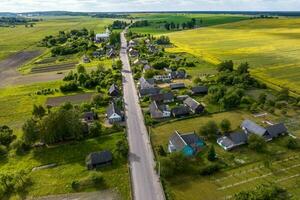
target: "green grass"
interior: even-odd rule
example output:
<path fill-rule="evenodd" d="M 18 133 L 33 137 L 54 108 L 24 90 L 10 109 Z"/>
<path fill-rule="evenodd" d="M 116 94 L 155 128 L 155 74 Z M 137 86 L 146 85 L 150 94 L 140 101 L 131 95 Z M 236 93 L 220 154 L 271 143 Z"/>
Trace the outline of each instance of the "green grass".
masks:
<path fill-rule="evenodd" d="M 0 168 L 1 172 L 13 173 L 22 170 L 28 171 L 33 182 L 33 184 L 27 188 L 29 192 L 28 192 L 27 196 L 34 196 L 32 197 L 56 194 L 60 194 L 74 192 L 71 187 L 72 181 L 82 179 L 88 176 L 89 172 L 86 168 L 85 161 L 86 156 L 91 152 L 105 150 L 109 150 L 113 151 L 117 141 L 118 141 L 124 138 L 124 133 L 117 133 L 112 135 L 95 138 L 82 141 L 63 144 L 48 148 L 36 149 L 31 151 L 25 155 L 19 156 L 12 153 L 6 158 L 1 158 L 0 163 Z M 124 159 L 115 157 L 112 166 L 107 167 L 97 170 L 103 173 L 106 186 L 96 187 L 98 188 L 88 187 L 82 191 L 92 191 L 109 188 L 118 193 L 122 199 L 130 199 L 129 177 L 127 163 Z M 50 163 L 56 163 L 57 167 L 30 172 L 33 167 L 45 165 Z"/>
<path fill-rule="evenodd" d="M 174 22 L 175 24 L 179 23 L 180 24 L 184 22 L 187 22 L 194 18 L 199 22 L 202 18 L 203 22 L 203 23 L 198 25 L 202 27 L 213 26 L 213 25 L 222 24 L 244 20 L 249 18 L 248 16 L 238 15 L 232 15 L 218 14 L 220 15 L 212 14 L 182 14 L 178 13 L 178 14 L 170 13 L 160 14 L 155 13 L 151 13 L 143 14 L 145 13 L 141 14 L 133 14 L 132 16 L 138 19 L 143 20 L 147 20 L 152 23 L 151 24 L 150 26 L 146 27 L 140 27 L 132 28 L 130 29 L 134 32 L 146 34 L 159 34 L 171 32 L 167 30 L 163 27 L 163 23 L 166 22 Z"/>
<path fill-rule="evenodd" d="M 270 19 L 248 20 L 203 28 L 201 29 L 177 32 L 168 34 L 172 42 L 178 47 L 167 50 L 171 52 L 188 52 L 205 60 L 208 62 L 216 64 L 224 60 L 233 60 L 237 63 L 246 62 L 250 64 L 252 74 L 267 83 L 282 87 L 289 87 L 291 91 L 300 94 L 300 66 L 299 68 L 300 60 L 299 54 L 300 38 L 300 31 L 299 26 L 300 22 L 300 18 L 282 18 L 280 19 Z"/>
<path fill-rule="evenodd" d="M 39 22 L 32 28 L 25 28 L 25 26 L 18 26 L 15 28 L 8 28 L 0 27 L 0 60 L 1 60 L 12 54 L 25 49 L 37 49 L 35 44 L 41 40 L 45 36 L 53 34 L 57 34 L 61 30 L 67 30 L 84 28 L 95 30 L 95 32 L 102 32 L 106 26 L 112 22 L 112 19 L 103 19 L 87 17 L 46 17 L 43 22 Z"/>
<path fill-rule="evenodd" d="M 276 181 L 282 186 L 287 188 L 293 195 L 297 196 L 300 192 L 295 184 L 299 185 L 300 177 L 290 177 L 299 173 L 300 166 L 296 166 L 300 163 L 300 157 L 289 160 L 280 162 L 276 162 L 293 156 L 297 156 L 299 152 L 287 150 L 284 146 L 284 142 L 286 138 L 280 138 L 267 144 L 268 152 L 261 154 L 251 150 L 245 145 L 229 152 L 225 151 L 218 145 L 214 142 L 206 141 L 208 145 L 214 144 L 217 155 L 221 160 L 228 164 L 225 170 L 212 176 L 203 177 L 196 174 L 192 176 L 186 175 L 177 175 L 172 178 L 167 180 L 167 186 L 173 197 L 177 200 L 189 199 L 194 200 L 206 200 L 223 199 L 243 190 L 247 190 L 256 186 L 257 184 Z M 198 131 L 201 126 L 210 120 L 212 120 L 219 124 L 225 118 L 231 121 L 233 131 L 237 128 L 244 119 L 250 119 L 260 124 L 265 119 L 276 122 L 279 119 L 278 116 L 269 115 L 266 119 L 263 118 L 254 118 L 253 115 L 243 111 L 231 111 L 211 115 L 198 117 L 190 119 L 181 120 L 160 125 L 151 129 L 151 138 L 154 146 L 162 145 L 166 148 L 170 136 L 177 130 L 184 133 L 185 132 Z M 264 160 L 273 160 L 270 169 L 264 165 Z M 273 173 L 263 179 L 261 176 L 268 173 Z M 292 166 L 293 168 L 282 171 L 278 171 Z M 204 160 L 200 160 L 199 165 L 204 164 Z M 279 179 L 288 178 L 287 180 L 279 181 Z M 202 152 L 204 158 L 206 150 Z M 238 184 L 234 186 L 229 186 L 233 184 Z M 243 160 L 244 164 L 239 163 Z M 223 188 L 227 186 L 231 187 Z"/>

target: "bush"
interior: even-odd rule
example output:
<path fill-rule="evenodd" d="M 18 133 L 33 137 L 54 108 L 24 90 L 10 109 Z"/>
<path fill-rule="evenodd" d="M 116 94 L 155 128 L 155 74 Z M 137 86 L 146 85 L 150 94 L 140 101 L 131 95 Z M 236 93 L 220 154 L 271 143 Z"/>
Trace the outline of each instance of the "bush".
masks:
<path fill-rule="evenodd" d="M 103 183 L 104 182 L 104 178 L 102 173 L 100 172 L 91 172 L 89 176 L 89 178 L 94 185 L 98 185 Z"/>
<path fill-rule="evenodd" d="M 7 154 L 7 147 L 3 145 L 0 145 L 0 156 L 3 155 Z"/>
<path fill-rule="evenodd" d="M 298 140 L 290 137 L 286 140 L 285 145 L 288 149 L 294 149 L 292 150 L 299 149 L 300 147 L 300 145 L 299 140 Z"/>
<path fill-rule="evenodd" d="M 221 165 L 217 163 L 215 164 L 211 164 L 201 168 L 200 171 L 200 175 L 206 176 L 211 175 L 219 171 L 220 171 L 221 167 Z"/>
<path fill-rule="evenodd" d="M 70 82 L 60 86 L 60 90 L 63 92 L 72 92 L 77 91 L 79 90 L 78 86 L 76 82 L 72 81 L 73 82 Z"/>
<path fill-rule="evenodd" d="M 255 134 L 251 134 L 249 137 L 248 144 L 249 142 L 249 148 L 255 151 L 260 153 L 265 151 L 267 146 L 266 147 L 266 142 L 264 138 L 256 135 Z"/>
<path fill-rule="evenodd" d="M 75 181 L 77 180 L 73 181 L 72 180 L 71 186 L 73 190 L 78 191 L 80 187 L 80 185 L 79 181 Z"/>

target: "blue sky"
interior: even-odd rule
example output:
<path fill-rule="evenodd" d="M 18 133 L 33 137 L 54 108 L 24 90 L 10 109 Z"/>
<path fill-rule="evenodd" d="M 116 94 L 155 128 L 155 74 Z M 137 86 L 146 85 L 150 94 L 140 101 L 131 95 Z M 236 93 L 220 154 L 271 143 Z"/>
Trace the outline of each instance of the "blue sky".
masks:
<path fill-rule="evenodd" d="M 16 12 L 39 11 L 59 10 L 74 11 L 146 11 L 170 11 L 185 10 L 214 11 L 218 10 L 237 11 L 300 11 L 300 0 L 0 0 L 0 12 Z"/>

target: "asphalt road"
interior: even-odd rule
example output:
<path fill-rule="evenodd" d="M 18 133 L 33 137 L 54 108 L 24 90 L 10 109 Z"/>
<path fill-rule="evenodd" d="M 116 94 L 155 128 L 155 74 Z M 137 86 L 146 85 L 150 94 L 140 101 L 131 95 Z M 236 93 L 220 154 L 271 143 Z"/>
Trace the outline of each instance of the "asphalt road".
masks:
<path fill-rule="evenodd" d="M 122 45 L 120 53 L 120 57 L 123 64 L 123 69 L 122 73 L 123 77 L 123 85 L 126 121 L 129 145 L 129 158 L 131 174 L 131 178 L 133 189 L 132 193 L 135 200 L 165 200 L 163 190 L 160 183 L 159 178 L 155 171 L 155 167 L 154 158 L 146 127 L 144 123 L 144 120 L 140 105 L 131 70 L 126 49 L 127 47 L 127 42 L 124 36 L 124 31 L 121 34 L 121 39 Z"/>

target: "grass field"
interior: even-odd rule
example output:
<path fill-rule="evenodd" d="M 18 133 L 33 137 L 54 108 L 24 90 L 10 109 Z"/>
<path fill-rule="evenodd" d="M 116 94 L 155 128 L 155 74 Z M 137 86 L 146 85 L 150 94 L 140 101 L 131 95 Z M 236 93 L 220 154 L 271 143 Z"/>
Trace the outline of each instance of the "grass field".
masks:
<path fill-rule="evenodd" d="M 11 54 L 22 50 L 27 49 L 37 48 L 35 44 L 47 35 L 56 34 L 61 30 L 67 30 L 84 28 L 95 30 L 95 32 L 102 32 L 105 27 L 113 21 L 110 19 L 103 19 L 87 17 L 46 17 L 43 22 L 39 22 L 32 28 L 27 28 L 24 26 L 18 26 L 15 28 L 0 28 L 0 60 L 4 59 Z"/>
<path fill-rule="evenodd" d="M 219 24 L 223 24 L 247 19 L 249 18 L 248 16 L 238 15 L 232 15 L 222 14 L 218 15 L 212 14 L 179 14 L 181 13 L 175 14 L 169 13 L 165 14 L 159 13 L 161 14 L 155 13 L 151 13 L 143 14 L 145 13 L 141 14 L 132 14 L 132 16 L 138 19 L 144 20 L 148 20 L 151 24 L 151 25 L 147 27 L 142 27 L 134 28 L 130 29 L 135 32 L 140 33 L 160 34 L 169 32 L 171 31 L 166 30 L 162 25 L 163 22 L 174 22 L 175 24 L 189 21 L 193 18 L 194 18 L 198 21 L 202 19 L 202 21 L 203 21 L 201 25 L 199 24 L 201 27 L 211 26 Z"/>
<path fill-rule="evenodd" d="M 85 162 L 86 156 L 91 152 L 105 150 L 109 150 L 113 151 L 117 141 L 121 140 L 124 136 L 124 133 L 117 133 L 109 136 L 104 136 L 83 141 L 63 144 L 49 148 L 35 149 L 25 155 L 19 156 L 12 153 L 5 158 L 1 157 L 0 162 L 0 168 L 1 172 L 13 173 L 22 170 L 29 171 L 33 184 L 27 187 L 28 191 L 27 197 L 32 197 L 56 194 L 75 192 L 71 187 L 72 181 L 79 180 L 87 177 L 90 172 L 86 169 Z M 130 199 L 129 177 L 127 163 L 124 159 L 115 157 L 112 167 L 106 167 L 99 170 L 103 175 L 105 185 L 95 188 L 88 187 L 81 192 L 99 190 L 108 188 L 118 193 L 121 199 Z M 57 166 L 53 168 L 38 170 L 31 172 L 32 168 L 48 164 L 56 162 Z"/>
<path fill-rule="evenodd" d="M 300 161 L 299 152 L 287 150 L 284 146 L 284 142 L 286 138 L 280 138 L 267 144 L 269 153 L 263 154 L 257 153 L 251 150 L 245 145 L 229 152 L 225 151 L 215 143 L 214 146 L 218 156 L 221 160 L 228 164 L 227 168 L 223 171 L 212 176 L 205 177 L 197 175 L 192 176 L 184 175 L 175 176 L 167 181 L 167 187 L 169 188 L 174 199 L 179 200 L 189 199 L 194 200 L 200 200 L 231 199 L 232 195 L 240 191 L 252 188 L 261 183 L 273 182 L 287 188 L 290 193 L 296 197 L 300 194 L 299 188 L 300 174 Z M 160 125 L 151 129 L 151 133 L 152 143 L 156 146 L 160 145 L 167 146 L 169 137 L 177 130 L 182 133 L 194 131 L 198 131 L 201 126 L 210 120 L 220 123 L 225 118 L 231 121 L 232 129 L 237 129 L 241 122 L 245 119 L 250 119 L 263 125 L 262 121 L 267 119 L 261 118 L 256 118 L 252 115 L 243 111 L 231 111 L 189 119 L 182 120 Z M 268 115 L 267 120 L 277 122 L 278 116 Z M 264 160 L 272 160 L 269 167 L 264 164 Z M 208 140 L 207 144 L 212 144 Z"/>
<path fill-rule="evenodd" d="M 249 20 L 202 28 L 194 30 L 185 31 L 170 33 L 168 35 L 177 48 L 167 49 L 171 52 L 187 52 L 200 57 L 209 62 L 216 64 L 223 60 L 233 59 L 236 63 L 245 62 L 249 62 L 252 69 L 252 74 L 266 82 L 272 84 L 282 87 L 289 87 L 291 91 L 300 94 L 300 59 L 299 55 L 300 51 L 300 18 L 283 18 L 279 19 L 269 19 Z"/>

